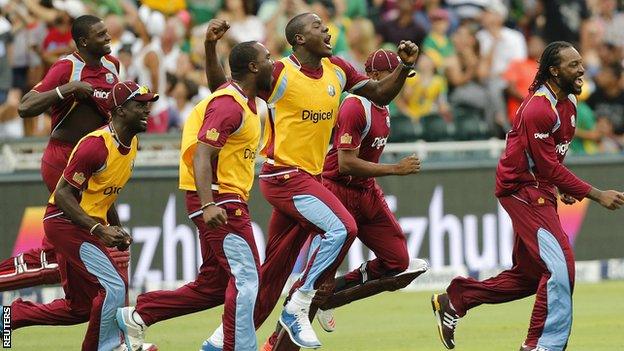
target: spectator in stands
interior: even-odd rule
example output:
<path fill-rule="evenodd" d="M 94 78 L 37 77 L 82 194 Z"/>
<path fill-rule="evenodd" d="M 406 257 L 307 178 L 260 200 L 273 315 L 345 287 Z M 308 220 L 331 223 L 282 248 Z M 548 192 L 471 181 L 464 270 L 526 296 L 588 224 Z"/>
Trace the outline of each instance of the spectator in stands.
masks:
<path fill-rule="evenodd" d="M 424 40 L 422 49 L 433 61 L 438 70 L 443 71 L 449 57 L 451 57 L 454 53 L 454 48 L 450 38 L 446 35 L 450 25 L 449 13 L 446 9 L 438 8 L 429 12 L 429 16 L 431 23 L 431 30 Z"/>
<path fill-rule="evenodd" d="M 365 71 L 365 63 L 369 54 L 375 50 L 375 31 L 373 23 L 369 20 L 365 18 L 358 18 L 351 21 L 349 28 L 347 29 L 346 36 L 349 50 L 339 55 L 353 65 L 358 71 L 363 72 Z"/>
<path fill-rule="evenodd" d="M 522 34 L 517 31 L 503 26 L 509 12 L 501 0 L 490 0 L 482 16 L 481 22 L 483 27 L 476 35 L 479 42 L 481 60 L 478 74 L 481 81 L 484 82 L 492 98 L 491 102 L 495 109 L 494 119 L 488 121 L 495 135 L 502 138 L 510 127 L 507 117 L 503 93 L 506 85 L 502 76 L 512 61 L 517 60 L 525 60 L 527 56 L 526 42 Z"/>
<path fill-rule="evenodd" d="M 584 48 L 583 43 L 587 36 L 587 24 L 590 14 L 585 0 L 539 0 L 541 12 L 540 13 L 543 17 L 543 21 L 537 21 L 541 26 L 540 31 L 544 36 L 545 42 L 548 43 L 559 40 L 567 41 Z"/>
<path fill-rule="evenodd" d="M 165 30 L 162 35 L 161 42 L 161 47 L 163 51 L 163 61 L 166 72 L 173 73 L 177 72 L 177 66 L 179 58 L 182 52 L 180 48 L 181 42 L 185 34 L 185 24 L 177 17 L 171 17 L 167 19 Z"/>
<path fill-rule="evenodd" d="M 414 19 L 413 13 L 415 0 L 397 0 L 398 14 L 392 19 L 383 21 L 377 26 L 376 31 L 382 42 L 392 43 L 398 45 L 401 40 L 410 40 L 420 46 L 426 36 L 426 32 Z"/>
<path fill-rule="evenodd" d="M 184 79 L 177 81 L 172 90 L 169 99 L 169 123 L 168 130 L 181 130 L 184 123 L 195 105 L 194 98 L 198 93 L 199 86 L 190 79 Z"/>
<path fill-rule="evenodd" d="M 445 73 L 448 80 L 449 88 L 449 101 L 453 110 L 467 110 L 476 115 L 480 116 L 483 122 L 493 119 L 494 110 L 488 90 L 484 87 L 478 79 L 477 73 L 479 64 L 479 54 L 478 43 L 470 24 L 464 24 L 459 26 L 451 38 L 455 49 L 455 55 L 449 57 Z"/>
<path fill-rule="evenodd" d="M 615 135 L 622 136 L 624 133 L 624 91 L 620 83 L 622 76 L 622 68 L 620 64 L 612 64 L 602 68 L 602 69 L 596 77 L 596 90 L 592 93 L 587 102 L 594 112 L 596 116 L 597 120 L 604 118 L 610 121 Z"/>
<path fill-rule="evenodd" d="M 570 150 L 575 154 L 593 154 L 599 151 L 598 149 L 599 143 L 602 138 L 601 132 L 597 129 L 595 116 L 591 108 L 587 105 L 586 100 L 588 94 L 585 91 L 578 96 L 575 137 L 570 145 Z"/>
<path fill-rule="evenodd" d="M 152 91 L 164 96 L 166 95 L 166 74 L 164 62 L 164 55 L 161 38 L 165 29 L 166 21 L 164 15 L 157 11 L 152 11 L 143 5 L 138 11 L 133 11 L 127 15 L 131 16 L 128 22 L 134 24 L 134 28 L 142 42 L 141 48 L 133 55 L 132 62 L 132 67 L 129 71 L 135 73 L 136 77 L 128 76 L 133 79 L 141 86 L 145 86 L 152 87 Z M 147 133 L 163 133 L 167 131 L 168 127 L 167 104 L 165 99 L 160 99 L 151 105 L 151 111 L 147 129 Z"/>
<path fill-rule="evenodd" d="M 20 137 L 23 133 L 21 129 L 22 125 L 17 115 L 17 106 L 19 102 L 14 96 L 16 92 L 12 90 L 12 72 L 10 62 L 12 55 L 12 48 L 13 34 L 11 28 L 11 24 L 6 17 L 2 8 L 0 8 L 0 138 L 9 137 Z"/>
<path fill-rule="evenodd" d="M 449 123 L 452 118 L 447 99 L 447 85 L 444 77 L 437 74 L 433 60 L 425 54 L 421 54 L 418 60 L 416 72 L 415 76 L 407 80 L 400 94 L 395 101 L 401 113 L 410 117 L 416 123 L 424 116 L 436 114 L 442 117 Z"/>
<path fill-rule="evenodd" d="M 217 17 L 229 21 L 230 27 L 226 35 L 234 41 L 234 43 L 239 43 L 253 40 L 261 42 L 264 42 L 266 38 L 266 34 L 265 27 L 261 20 L 253 14 L 254 12 L 253 6 L 255 2 L 242 0 L 224 0 L 222 9 Z"/>
<path fill-rule="evenodd" d="M 48 29 L 48 32 L 41 45 L 41 55 L 45 65 L 46 69 L 54 63 L 61 57 L 71 53 L 76 49 L 71 34 L 71 26 L 74 19 L 86 13 L 86 9 L 81 1 L 73 0 L 54 1 L 53 3 L 57 11 L 55 17 Z"/>
<path fill-rule="evenodd" d="M 122 35 L 124 31 L 124 21 L 122 17 L 116 14 L 112 13 L 104 17 L 103 21 L 111 38 L 110 47 L 112 56 L 118 57 L 119 51 L 123 45 L 122 39 Z"/>
<path fill-rule="evenodd" d="M 597 131 L 601 136 L 599 147 L 600 153 L 621 153 L 624 149 L 624 143 L 621 135 L 616 135 L 614 125 L 612 120 L 604 116 L 598 116 L 596 124 Z"/>
<path fill-rule="evenodd" d="M 507 96 L 507 114 L 510 124 L 512 124 L 517 110 L 528 93 L 529 86 L 531 85 L 533 77 L 538 68 L 537 61 L 545 47 L 544 41 L 540 36 L 532 35 L 528 41 L 528 58 L 511 61 L 507 69 L 502 76 L 506 83 L 506 87 L 505 91 Z"/>
<path fill-rule="evenodd" d="M 622 30 L 624 27 L 624 13 L 618 11 L 616 0 L 600 0 L 598 3 L 598 13 L 592 18 L 591 22 L 595 25 L 597 30 L 595 34 L 599 40 L 612 43 L 621 48 L 624 44 L 624 31 Z"/>

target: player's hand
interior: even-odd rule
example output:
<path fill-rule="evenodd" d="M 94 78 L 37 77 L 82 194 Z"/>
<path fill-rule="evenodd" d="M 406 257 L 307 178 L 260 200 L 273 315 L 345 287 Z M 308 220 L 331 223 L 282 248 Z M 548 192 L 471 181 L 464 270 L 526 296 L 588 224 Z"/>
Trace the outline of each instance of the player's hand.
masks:
<path fill-rule="evenodd" d="M 88 83 L 81 81 L 73 81 L 67 84 L 70 85 L 70 93 L 74 95 L 77 99 L 86 99 L 92 96 L 94 90 L 92 86 Z"/>
<path fill-rule="evenodd" d="M 123 241 L 115 246 L 120 251 L 126 251 L 129 247 L 133 241 L 132 238 L 129 233 L 128 233 L 121 227 L 117 226 L 113 226 L 114 229 L 121 233 L 124 237 Z"/>
<path fill-rule="evenodd" d="M 415 63 L 417 59 L 419 51 L 418 46 L 412 42 L 408 40 L 402 40 L 399 45 L 397 53 L 402 62 L 407 65 L 411 65 Z"/>
<path fill-rule="evenodd" d="M 205 42 L 215 42 L 222 38 L 227 31 L 230 27 L 229 23 L 225 20 L 221 19 L 213 19 L 209 21 L 208 27 L 206 31 Z"/>
<path fill-rule="evenodd" d="M 567 205 L 571 205 L 577 202 L 577 200 L 573 197 L 567 194 L 561 193 L 560 196 L 561 201 L 565 204 Z"/>
<path fill-rule="evenodd" d="M 203 211 L 202 217 L 208 228 L 213 229 L 217 227 L 227 223 L 227 214 L 225 210 L 221 207 L 214 205 L 206 207 Z"/>
<path fill-rule="evenodd" d="M 602 191 L 600 196 L 598 200 L 601 205 L 606 208 L 610 210 L 615 210 L 621 208 L 624 204 L 624 193 L 618 191 L 612 190 L 605 190 L 607 191 Z"/>
<path fill-rule="evenodd" d="M 421 170 L 420 169 L 421 163 L 419 158 L 414 154 L 409 156 L 402 159 L 396 164 L 394 173 L 397 175 L 405 175 L 417 173 Z"/>
<path fill-rule="evenodd" d="M 126 234 L 122 231 L 113 226 L 107 226 L 101 225 L 96 227 L 94 233 L 103 243 L 107 247 L 114 247 L 120 245 L 126 244 L 129 246 L 131 242 L 131 238 Z"/>

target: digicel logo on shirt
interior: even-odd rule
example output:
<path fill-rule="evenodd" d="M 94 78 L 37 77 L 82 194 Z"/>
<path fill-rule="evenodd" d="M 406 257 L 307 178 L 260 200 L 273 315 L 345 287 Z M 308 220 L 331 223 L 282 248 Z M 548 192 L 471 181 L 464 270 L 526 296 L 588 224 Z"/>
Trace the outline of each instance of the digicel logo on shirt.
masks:
<path fill-rule="evenodd" d="M 303 121 L 310 120 L 314 123 L 316 123 L 323 120 L 331 120 L 333 116 L 333 110 L 327 111 L 321 111 L 303 110 L 302 113 L 302 119 Z"/>

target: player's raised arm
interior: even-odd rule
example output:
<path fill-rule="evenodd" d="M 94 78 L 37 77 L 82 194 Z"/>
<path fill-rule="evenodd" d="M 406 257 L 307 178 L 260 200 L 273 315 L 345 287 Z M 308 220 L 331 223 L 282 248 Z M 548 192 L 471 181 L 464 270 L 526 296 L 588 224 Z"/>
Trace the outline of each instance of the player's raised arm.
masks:
<path fill-rule="evenodd" d="M 219 39 L 221 39 L 225 33 L 229 28 L 229 24 L 227 21 L 220 19 L 212 19 L 208 25 L 204 44 L 205 48 L 205 67 L 208 86 L 211 91 L 215 91 L 216 89 L 227 81 L 224 70 L 219 63 L 216 51 L 216 45 Z"/>
<path fill-rule="evenodd" d="M 371 80 L 367 82 L 364 86 L 354 91 L 355 94 L 365 97 L 380 105 L 388 105 L 400 91 L 406 79 L 413 68 L 418 56 L 419 50 L 418 46 L 410 41 L 401 41 L 397 52 L 402 62 L 390 75 L 379 81 Z"/>

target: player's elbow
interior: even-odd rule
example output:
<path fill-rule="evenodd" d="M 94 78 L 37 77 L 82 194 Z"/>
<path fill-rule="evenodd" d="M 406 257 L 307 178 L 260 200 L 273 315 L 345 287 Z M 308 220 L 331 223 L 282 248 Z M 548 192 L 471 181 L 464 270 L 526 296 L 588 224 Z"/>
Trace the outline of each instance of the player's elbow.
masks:
<path fill-rule="evenodd" d="M 23 118 L 33 117 L 32 110 L 31 106 L 29 104 L 22 101 L 18 106 L 17 110 L 20 117 Z"/>
<path fill-rule="evenodd" d="M 18 114 L 21 118 L 25 118 L 34 117 L 40 114 L 35 111 L 34 106 L 33 97 L 34 97 L 31 93 L 27 93 L 21 100 L 17 108 Z"/>

